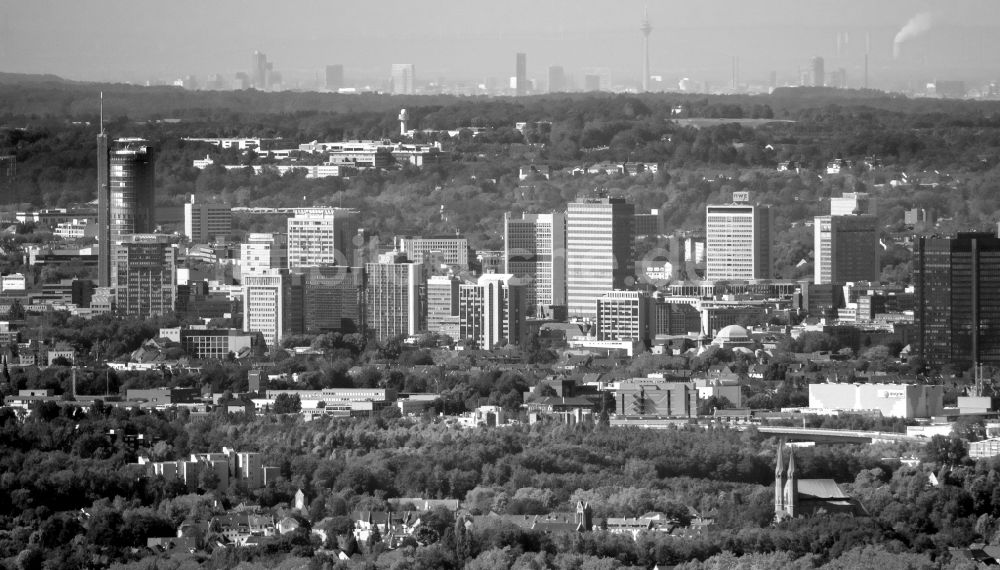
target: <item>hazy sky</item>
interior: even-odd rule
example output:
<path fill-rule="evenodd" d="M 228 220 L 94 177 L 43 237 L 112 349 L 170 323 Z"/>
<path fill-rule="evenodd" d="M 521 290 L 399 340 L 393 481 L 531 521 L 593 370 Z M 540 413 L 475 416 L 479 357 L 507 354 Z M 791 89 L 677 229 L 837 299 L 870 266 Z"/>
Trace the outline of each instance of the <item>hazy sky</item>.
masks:
<path fill-rule="evenodd" d="M 814 54 L 825 57 L 827 70 L 844 67 L 853 83 L 860 81 L 867 32 L 871 38 L 871 74 L 894 79 L 955 78 L 968 80 L 1000 76 L 1000 0 L 441 0 L 434 2 L 407 0 L 159 0 L 0 0 L 0 71 L 58 74 L 71 79 L 140 81 L 219 73 L 227 77 L 249 68 L 252 51 L 264 51 L 290 84 L 313 80 L 326 64 L 343 63 L 347 80 L 379 81 L 387 76 L 391 62 L 415 63 L 418 79 L 476 79 L 512 75 L 515 51 L 527 52 L 529 76 L 544 79 L 548 65 L 562 64 L 571 76 L 590 66 L 613 67 L 616 82 L 637 79 L 640 68 L 640 23 L 645 6 L 654 29 L 650 38 L 652 71 L 673 82 L 680 77 L 729 81 L 733 56 L 739 56 L 743 80 L 763 80 L 773 69 L 782 81 L 793 81 Z M 893 37 L 919 13 L 925 30 L 904 44 L 898 59 L 892 57 Z"/>

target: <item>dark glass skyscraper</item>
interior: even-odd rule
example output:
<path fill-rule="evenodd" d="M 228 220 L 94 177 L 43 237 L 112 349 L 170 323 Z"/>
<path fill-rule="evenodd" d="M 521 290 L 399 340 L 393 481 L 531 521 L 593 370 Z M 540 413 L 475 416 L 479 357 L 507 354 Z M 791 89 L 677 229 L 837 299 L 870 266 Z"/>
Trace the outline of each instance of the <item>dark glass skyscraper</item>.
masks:
<path fill-rule="evenodd" d="M 917 353 L 927 365 L 937 368 L 947 364 L 970 369 L 975 363 L 995 365 L 1000 364 L 1000 240 L 993 233 L 960 233 L 953 238 L 919 237 L 916 245 L 914 278 L 917 300 L 915 311 Z"/>

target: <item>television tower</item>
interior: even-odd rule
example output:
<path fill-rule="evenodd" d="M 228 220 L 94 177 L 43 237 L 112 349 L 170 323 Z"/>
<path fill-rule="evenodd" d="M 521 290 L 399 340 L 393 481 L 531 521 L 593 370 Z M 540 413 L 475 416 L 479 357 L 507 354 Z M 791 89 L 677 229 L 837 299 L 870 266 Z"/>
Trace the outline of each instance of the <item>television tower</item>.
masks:
<path fill-rule="evenodd" d="M 640 29 L 643 35 L 643 58 L 641 87 L 643 92 L 649 92 L 650 67 L 649 46 L 649 36 L 653 28 L 650 23 L 648 17 L 648 8 L 644 8 L 644 13 L 642 23 Z"/>

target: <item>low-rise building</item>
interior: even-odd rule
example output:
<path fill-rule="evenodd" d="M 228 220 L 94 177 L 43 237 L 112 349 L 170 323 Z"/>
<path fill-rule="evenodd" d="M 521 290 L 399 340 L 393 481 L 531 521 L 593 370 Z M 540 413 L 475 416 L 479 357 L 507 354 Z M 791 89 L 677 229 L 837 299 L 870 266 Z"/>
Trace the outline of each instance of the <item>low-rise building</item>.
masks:
<path fill-rule="evenodd" d="M 698 390 L 694 382 L 667 382 L 659 379 L 647 378 L 634 378 L 620 382 L 614 391 L 615 399 L 615 413 L 622 416 L 659 416 L 692 418 L 697 416 L 697 409 Z"/>
<path fill-rule="evenodd" d="M 867 384 L 825 383 L 809 385 L 809 407 L 814 409 L 856 411 L 876 410 L 886 417 L 910 418 L 926 418 L 943 415 L 943 385 L 891 384 Z"/>
<path fill-rule="evenodd" d="M 995 457 L 1000 455 L 1000 438 L 989 439 L 970 443 L 968 454 L 971 459 L 986 459 Z"/>
<path fill-rule="evenodd" d="M 167 406 L 177 404 L 193 403 L 201 397 L 200 391 L 196 388 L 164 388 L 142 389 L 130 389 L 126 390 L 126 400 L 136 402 L 134 401 L 147 402 L 159 406 Z"/>
<path fill-rule="evenodd" d="M 259 333 L 245 332 L 239 329 L 218 329 L 195 325 L 190 327 L 181 329 L 179 335 L 179 342 L 187 355 L 192 358 L 225 360 L 231 354 L 235 357 L 248 356 L 257 342 L 262 342 L 263 337 Z"/>

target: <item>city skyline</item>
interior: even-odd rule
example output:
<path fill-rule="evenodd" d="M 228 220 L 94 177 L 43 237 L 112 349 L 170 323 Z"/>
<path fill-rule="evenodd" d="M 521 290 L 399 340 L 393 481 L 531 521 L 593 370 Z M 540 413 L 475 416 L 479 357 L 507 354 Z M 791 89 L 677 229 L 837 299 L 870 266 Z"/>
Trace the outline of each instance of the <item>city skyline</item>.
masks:
<path fill-rule="evenodd" d="M 204 6 L 185 1 L 155 6 L 137 6 L 112 0 L 103 12 L 59 2 L 0 3 L 0 71 L 53 74 L 76 80 L 145 82 L 168 81 L 192 75 L 204 79 L 217 74 L 231 80 L 236 73 L 247 73 L 253 51 L 264 53 L 288 89 L 324 87 L 327 65 L 344 65 L 344 82 L 379 85 L 389 78 L 391 64 L 402 60 L 418 66 L 422 80 L 481 81 L 491 78 L 503 81 L 514 75 L 514 53 L 525 53 L 530 60 L 528 79 L 543 80 L 549 65 L 562 65 L 571 76 L 588 67 L 611 67 L 616 81 L 641 87 L 643 38 L 640 28 L 646 10 L 657 31 L 649 36 L 651 74 L 673 89 L 684 76 L 708 83 L 728 83 L 733 73 L 733 57 L 738 56 L 739 81 L 765 83 L 773 70 L 780 84 L 793 83 L 815 55 L 824 58 L 828 70 L 845 69 L 851 87 L 863 84 L 865 53 L 869 51 L 871 86 L 885 88 L 932 79 L 980 80 L 994 77 L 1000 66 L 1000 41 L 995 33 L 1000 6 L 983 0 L 953 6 L 934 0 L 916 6 L 900 0 L 862 6 L 859 0 L 803 4 L 780 0 L 745 5 L 731 2 L 686 7 L 630 2 L 610 16 L 593 0 L 574 3 L 560 0 L 530 7 L 531 18 L 518 18 L 520 1 L 502 4 L 474 1 L 439 12 L 426 12 L 393 0 L 378 8 L 354 5 L 346 10 L 305 2 L 276 19 L 273 5 L 256 2 L 240 5 L 240 18 L 233 18 L 235 3 L 219 2 Z M 131 23 L 116 29 L 116 41 L 80 31 L 102 25 L 97 16 L 104 14 L 109 24 Z M 147 46 L 140 50 L 121 50 L 122 43 Z"/>

